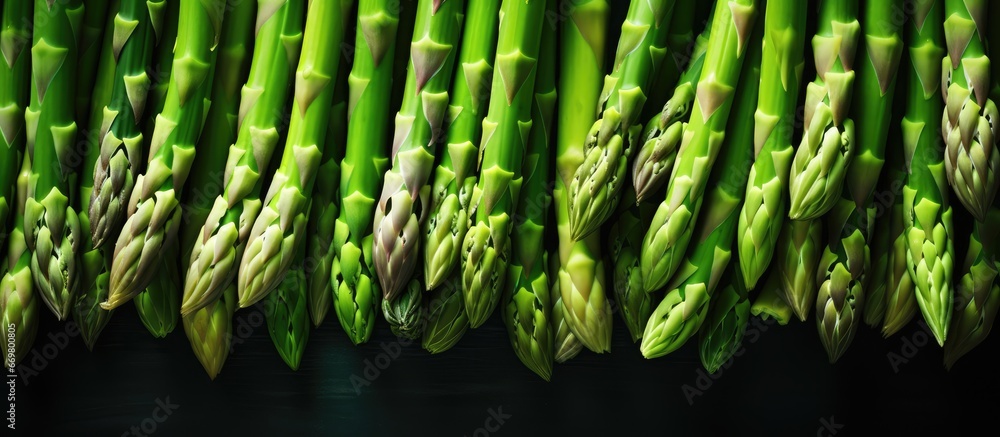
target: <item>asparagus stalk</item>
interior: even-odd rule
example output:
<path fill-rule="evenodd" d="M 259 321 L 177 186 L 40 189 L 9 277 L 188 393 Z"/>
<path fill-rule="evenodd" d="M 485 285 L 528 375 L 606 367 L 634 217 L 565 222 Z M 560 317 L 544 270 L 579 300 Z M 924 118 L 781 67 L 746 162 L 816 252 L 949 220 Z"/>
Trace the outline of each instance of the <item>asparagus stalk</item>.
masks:
<path fill-rule="evenodd" d="M 638 341 L 642 337 L 645 326 L 660 298 L 656 293 L 646 291 L 643 287 L 639 256 L 643 237 L 655 211 L 655 206 L 647 202 L 638 204 L 632 200 L 636 194 L 630 189 L 625 195 L 617 220 L 610 226 L 608 237 L 611 261 L 614 265 L 614 293 L 619 312 L 629 331 L 633 342 Z"/>
<path fill-rule="evenodd" d="M 157 116 L 149 147 L 149 159 L 146 166 L 146 172 L 138 177 L 129 204 L 126 222 L 116 244 L 112 265 L 109 299 L 101 305 L 106 309 L 112 309 L 129 300 L 145 288 L 153 279 L 163 252 L 177 242 L 178 231 L 183 217 L 180 196 L 195 157 L 195 149 L 209 104 L 209 92 L 213 82 L 216 49 L 221 35 L 225 5 L 225 0 L 180 0 L 178 33 L 175 45 L 171 78 L 162 112 Z"/>
<path fill-rule="evenodd" d="M 220 372 L 230 352 L 231 340 L 234 334 L 232 323 L 232 318 L 237 306 L 237 289 L 236 284 L 231 284 L 225 291 L 220 298 L 182 318 L 182 324 L 196 357 L 213 381 Z"/>
<path fill-rule="evenodd" d="M 24 120 L 24 112 L 29 102 L 31 71 L 31 52 L 23 50 L 31 41 L 31 24 L 33 9 L 31 4 L 23 1 L 5 2 L 0 11 L 2 18 L 0 33 L 0 50 L 4 59 L 0 64 L 0 248 L 6 248 L 5 241 L 8 229 L 10 211 L 19 201 L 16 197 L 16 186 L 19 167 L 23 161 L 26 140 Z"/>
<path fill-rule="evenodd" d="M 622 36 L 619 42 L 611 75 L 607 77 L 600 101 L 601 115 L 587 134 L 585 156 L 569 187 L 571 237 L 579 239 L 598 230 L 611 216 L 616 209 L 626 177 L 628 163 L 643 128 L 639 119 L 659 65 L 666 54 L 666 42 L 669 25 L 675 4 L 675 0 L 632 0 L 630 4 L 628 14 L 622 26 Z"/>
<path fill-rule="evenodd" d="M 907 175 L 903 196 L 904 233 L 907 244 L 907 269 L 916 289 L 917 302 L 928 325 L 940 344 L 944 344 L 952 315 L 953 297 L 952 283 L 954 256 L 952 221 L 952 211 L 949 205 L 944 166 L 944 151 L 936 131 L 939 127 L 938 115 L 944 106 L 938 96 L 941 71 L 934 61 L 944 56 L 941 33 L 942 6 L 940 1 L 918 4 L 913 19 L 914 26 L 909 39 L 911 63 L 907 111 L 902 126 Z"/>
<path fill-rule="evenodd" d="M 668 186 L 665 200 L 660 204 L 644 240 L 640 266 L 645 290 L 655 290 L 664 286 L 681 265 L 689 242 L 694 231 L 710 171 L 726 136 L 725 130 L 751 34 L 759 7 L 756 0 L 734 0 L 725 5 L 720 4 L 714 11 L 713 23 L 691 118 L 684 130 L 684 135 Z"/>
<path fill-rule="evenodd" d="M 290 94 L 292 73 L 299 58 L 305 8 L 303 0 L 258 1 L 255 41 L 249 76 L 242 89 L 238 116 L 239 132 L 235 142 L 230 146 L 223 183 L 224 189 L 221 195 L 215 196 L 211 211 L 203 223 L 191 251 L 184 286 L 181 314 L 188 315 L 218 299 L 236 278 L 239 264 L 251 227 L 262 207 L 260 196 L 263 187 L 265 174 L 284 128 L 287 99 Z"/>
<path fill-rule="evenodd" d="M 442 353 L 454 346 L 462 337 L 469 327 L 469 320 L 464 307 L 464 299 L 461 289 L 461 281 L 459 277 L 455 276 L 430 292 L 425 311 L 427 321 L 422 338 L 422 347 L 432 354 Z"/>
<path fill-rule="evenodd" d="M 779 285 L 780 277 L 776 270 L 772 270 L 760 292 L 754 300 L 751 307 L 751 314 L 764 320 L 774 320 L 780 325 L 786 325 L 792 319 L 794 312 L 784 299 Z"/>
<path fill-rule="evenodd" d="M 425 324 L 425 315 L 423 303 L 424 286 L 418 275 L 411 280 L 401 295 L 396 299 L 391 301 L 387 299 L 382 300 L 382 308 L 384 316 L 394 335 L 400 338 L 413 339 L 418 339 L 422 337 Z"/>
<path fill-rule="evenodd" d="M 857 17 L 859 0 L 821 0 L 817 32 L 812 41 L 817 77 L 806 89 L 805 112 L 803 137 L 792 161 L 789 176 L 790 218 L 794 220 L 809 220 L 818 218 L 833 208 L 841 194 L 846 172 L 856 153 L 854 122 L 849 118 L 855 75 L 853 67 L 860 27 Z"/>
<path fill-rule="evenodd" d="M 194 163 L 183 199 L 185 223 L 180 234 L 180 254 L 190 254 L 194 245 L 203 232 L 200 225 L 205 223 L 216 199 L 224 190 L 224 177 L 229 149 L 222 145 L 233 145 L 237 139 L 242 86 L 247 81 L 254 45 L 256 17 L 261 2 L 244 0 L 226 0 L 230 2 L 224 20 L 224 25 L 217 52 L 217 58 L 210 98 L 211 103 L 202 132 L 196 147 L 198 159 Z M 186 272 L 188 265 L 185 261 L 182 272 Z M 183 283 L 179 283 L 177 289 L 183 289 Z"/>
<path fill-rule="evenodd" d="M 646 100 L 654 104 L 644 105 L 639 120 L 649 120 L 661 113 L 662 107 L 658 106 L 659 102 L 665 102 L 670 99 L 681 76 L 696 56 L 696 36 L 695 27 L 704 25 L 706 20 L 700 15 L 701 9 L 696 0 L 675 0 L 675 4 L 665 39 L 665 45 L 667 52 L 655 67 L 657 74 L 652 80 Z"/>
<path fill-rule="evenodd" d="M 483 134 L 480 143 L 480 178 L 472 195 L 470 215 L 474 219 L 462 245 L 463 289 L 466 310 L 472 328 L 476 328 L 486 321 L 496 307 L 505 283 L 510 255 L 510 236 L 513 226 L 511 217 L 516 211 L 524 178 L 521 168 L 530 130 L 533 125 L 531 111 L 545 8 L 545 0 L 503 0 L 500 15 L 506 18 L 500 22 L 496 56 L 498 74 L 493 76 L 491 97 L 489 111 L 483 122 Z"/>
<path fill-rule="evenodd" d="M 143 135 L 147 143 L 146 150 L 154 132 L 156 117 L 161 113 L 164 107 L 173 64 L 173 52 L 178 32 L 180 8 L 180 0 L 167 1 L 166 10 L 162 23 L 163 29 L 162 36 L 158 34 L 158 40 L 148 74 L 150 79 L 149 89 L 147 94 L 142 127 Z"/>
<path fill-rule="evenodd" d="M 964 264 L 963 274 L 956 290 L 956 310 L 944 346 L 944 361 L 947 368 L 953 367 L 956 361 L 981 343 L 989 335 L 1000 305 L 1000 264 L 997 259 L 997 250 L 1000 243 L 1000 210 L 995 205 L 988 213 L 985 222 L 976 222 L 971 235 L 969 247 Z"/>
<path fill-rule="evenodd" d="M 108 31 L 104 32 L 104 46 L 109 50 L 102 50 L 94 82 L 87 85 L 94 89 L 88 102 L 90 104 L 88 128 L 81 139 L 86 145 L 86 152 L 80 172 L 79 191 L 76 200 L 80 209 L 79 217 L 82 231 L 89 229 L 90 223 L 89 215 L 91 195 L 94 183 L 93 178 L 94 170 L 100 157 L 100 134 L 103 121 L 103 108 L 111 101 L 116 75 L 116 60 L 112 49 L 113 39 L 114 18 L 117 14 L 109 14 L 105 22 Z M 110 251 L 106 248 L 95 248 L 89 232 L 84 231 L 81 235 L 83 239 L 81 244 L 80 261 L 81 265 L 80 288 L 72 309 L 73 318 L 88 349 L 92 350 L 98 338 L 111 317 L 113 311 L 106 311 L 99 304 L 107 299 L 110 273 Z M 114 1 L 110 7 L 117 11 L 118 2 Z"/>
<path fill-rule="evenodd" d="M 334 290 L 334 308 L 342 327 L 355 344 L 366 343 L 374 327 L 375 312 L 379 307 L 380 294 L 372 265 L 372 227 L 375 205 L 382 176 L 389 164 L 387 156 L 389 107 L 395 47 L 395 35 L 398 24 L 398 12 L 387 0 L 361 2 L 358 9 L 358 30 L 355 45 L 354 63 L 349 79 L 351 98 L 348 111 L 348 128 L 345 157 L 341 166 L 342 173 L 340 182 L 341 210 L 336 223 L 334 240 L 340 272 L 331 278 L 337 286 Z M 385 35 L 377 39 L 368 40 L 364 35 Z"/>
<path fill-rule="evenodd" d="M 420 243 L 420 229 L 428 211 L 430 191 L 429 181 L 437 153 L 437 144 L 443 133 L 449 107 L 449 90 L 462 28 L 465 0 L 420 0 L 418 4 L 402 106 L 395 120 L 395 132 L 392 149 L 392 167 L 384 174 L 381 195 L 375 209 L 372 259 L 385 298 L 391 301 L 406 288 L 418 264 L 417 250 Z"/>
<path fill-rule="evenodd" d="M 109 11 L 117 12 L 119 5 L 119 0 L 89 0 L 84 3 L 86 5 L 79 42 L 76 81 L 78 90 L 87 90 L 94 86 L 100 66 L 100 61 L 106 48 L 112 46 L 102 44 L 107 27 L 106 23 L 109 17 Z M 89 92 L 79 92 L 75 98 L 75 111 L 77 123 L 85 126 L 91 118 L 92 105 Z M 22 1 L 13 1 L 22 7 L 30 6 L 30 3 Z M 29 21 L 20 23 L 25 24 L 32 23 L 28 17 Z"/>
<path fill-rule="evenodd" d="M 340 194 L 338 189 L 340 178 L 340 162 L 344 159 L 347 125 L 348 90 L 349 60 L 341 59 L 342 66 L 339 70 L 334 92 L 334 103 L 331 110 L 331 118 L 327 132 L 326 145 L 315 183 L 308 225 L 308 254 L 306 268 L 306 277 L 308 285 L 308 306 L 312 322 L 317 327 L 324 321 L 332 302 L 331 280 L 335 277 L 334 271 L 339 272 L 339 263 L 333 243 L 336 221 L 340 211 Z M 353 0 L 343 0 L 344 10 L 345 33 L 355 18 L 350 10 L 353 5 Z M 338 288 L 340 284 L 335 284 L 332 289 Z"/>
<path fill-rule="evenodd" d="M 522 363 L 547 382 L 551 378 L 553 358 L 553 334 L 550 323 L 551 296 L 548 252 L 545 247 L 547 221 L 552 200 L 549 181 L 555 106 L 557 101 L 556 78 L 557 33 L 554 24 L 546 23 L 542 27 L 542 36 L 538 60 L 533 102 L 531 107 L 533 124 L 528 141 L 521 173 L 525 178 L 521 200 L 518 204 L 511 244 L 511 260 L 501 306 L 503 317 L 513 349 Z M 546 14 L 556 13 L 556 2 L 548 1 Z"/>
<path fill-rule="evenodd" d="M 60 321 L 66 318 L 73 303 L 79 279 L 77 257 L 81 240 L 79 219 L 70 197 L 75 175 L 74 161 L 80 158 L 75 149 L 77 128 L 72 100 L 76 90 L 74 71 L 69 66 L 76 66 L 79 41 L 78 24 L 84 15 L 84 6 L 81 0 L 72 0 L 56 3 L 45 0 L 35 0 L 33 43 L 31 50 L 32 62 L 32 82 L 29 106 L 25 112 L 27 144 L 33 167 L 24 211 L 25 237 L 28 249 L 32 254 L 31 262 L 32 278 L 40 292 L 41 298 Z"/>
<path fill-rule="evenodd" d="M 293 371 L 298 370 L 310 333 L 310 324 L 308 312 L 306 277 L 304 267 L 306 255 L 306 245 L 299 245 L 296 249 L 296 254 L 288 273 L 275 289 L 265 300 L 265 315 L 268 331 L 280 357 Z"/>
<path fill-rule="evenodd" d="M 884 321 L 887 296 L 887 282 L 889 267 L 889 257 L 891 246 L 889 233 L 891 225 L 889 211 L 892 205 L 886 205 L 880 210 L 875 210 L 882 215 L 877 215 L 874 225 L 874 230 L 870 245 L 871 262 L 870 271 L 865 276 L 864 286 L 868 297 L 866 304 L 863 309 L 864 315 L 864 322 L 871 327 L 880 327 Z"/>
<path fill-rule="evenodd" d="M 149 332 L 156 338 L 163 338 L 175 329 L 178 321 L 180 306 L 180 295 L 179 291 L 180 273 L 177 264 L 178 257 L 177 253 L 178 247 L 172 246 L 165 250 L 159 263 L 158 270 L 150 284 L 141 292 L 137 294 L 133 300 L 140 319 Z"/>
<path fill-rule="evenodd" d="M 943 27 L 948 56 L 943 61 L 942 94 L 945 104 L 942 123 L 942 135 L 946 143 L 945 166 L 948 180 L 959 200 L 977 220 L 984 221 L 1000 182 L 994 174 L 1000 170 L 1000 154 L 994 151 L 1000 131 L 997 121 L 1000 117 L 996 104 L 989 96 L 992 85 L 990 74 L 990 59 L 986 56 L 983 31 L 989 27 L 988 1 L 982 0 L 946 0 L 944 4 L 945 17 Z"/>
<path fill-rule="evenodd" d="M 908 272 L 909 254 L 907 237 L 904 224 L 904 197 L 897 195 L 888 210 L 889 230 L 889 240 L 891 245 L 888 255 L 886 285 L 886 307 L 882 330 L 883 337 L 888 337 L 896 333 L 910 322 L 918 310 L 918 306 L 914 282 Z M 890 169 L 888 173 L 888 184 L 891 188 L 893 183 L 902 184 L 905 177 L 901 158 L 899 166 L 894 164 L 894 155 L 890 153 Z"/>
<path fill-rule="evenodd" d="M 697 39 L 693 49 L 693 59 L 681 76 L 679 82 L 660 113 L 648 122 L 641 138 L 644 142 L 637 155 L 633 168 L 633 184 L 636 193 L 635 197 L 636 203 L 652 197 L 653 193 L 658 193 L 668 180 L 680 145 L 685 127 L 689 119 L 691 108 L 704 63 L 706 50 L 711 27 L 707 27 Z"/>
<path fill-rule="evenodd" d="M 727 274 L 729 282 L 718 288 L 711 298 L 710 307 L 703 326 L 699 331 L 699 354 L 703 367 L 710 373 L 714 373 L 734 356 L 741 346 L 743 337 L 750 317 L 751 305 L 742 277 L 736 265 L 739 261 L 733 261 Z"/>
<path fill-rule="evenodd" d="M 787 209 L 785 200 L 790 166 L 793 154 L 792 137 L 801 77 L 805 61 L 803 56 L 807 3 L 797 0 L 772 0 L 766 9 L 760 95 L 755 114 L 754 143 L 756 160 L 751 168 L 744 204 L 740 216 L 737 247 L 740 260 L 741 273 L 748 288 L 753 289 L 771 263 Z"/>
<path fill-rule="evenodd" d="M 753 162 L 751 147 L 754 129 L 753 114 L 757 103 L 762 49 L 760 44 L 754 43 L 746 48 L 749 52 L 742 66 L 735 101 L 732 121 L 728 126 L 728 142 L 720 148 L 724 151 L 718 167 L 714 170 L 709 182 L 714 189 L 707 193 L 709 209 L 698 229 L 697 244 L 691 251 L 667 288 L 669 291 L 650 316 L 643 333 L 640 350 L 645 358 L 656 358 L 667 354 L 679 348 L 699 330 L 707 315 L 710 299 L 728 267 L 735 242 L 740 208 L 747 185 L 747 175 Z M 759 41 L 763 30 L 763 23 L 758 23 L 750 41 Z"/>
<path fill-rule="evenodd" d="M 0 319 L 8 329 L 13 325 L 14 331 L 14 357 L 5 355 L 4 364 L 11 369 L 26 356 L 35 337 L 40 315 L 39 300 L 34 289 L 30 267 L 31 255 L 25 242 L 24 202 L 31 176 L 31 166 L 30 157 L 24 156 L 21 170 L 17 178 L 17 199 L 13 204 L 15 210 L 14 225 L 7 241 L 7 261 L 0 264 L 0 303 Z"/>
<path fill-rule="evenodd" d="M 471 198 L 477 179 L 478 141 L 482 133 L 482 122 L 489 100 L 499 26 L 499 0 L 469 0 L 465 16 L 465 23 L 451 91 L 450 113 L 454 114 L 448 127 L 440 162 L 435 169 L 431 190 L 431 214 L 422 227 L 426 241 L 424 252 L 424 276 L 428 290 L 435 289 L 451 277 L 459 263 L 461 246 L 469 227 Z"/>
<path fill-rule="evenodd" d="M 605 0 L 579 2 L 568 11 L 569 17 L 562 29 L 561 65 L 574 67 L 565 70 L 559 81 L 559 109 L 557 113 L 556 166 L 557 170 L 553 195 L 556 205 L 556 215 L 559 250 L 556 266 L 557 274 L 552 288 L 560 295 L 559 314 L 575 341 L 598 353 L 609 350 L 613 322 L 610 305 L 606 295 L 608 290 L 605 273 L 605 264 L 601 257 L 600 236 L 595 233 L 578 240 L 573 239 L 570 222 L 570 198 L 568 190 L 579 167 L 585 159 L 585 142 L 588 131 L 596 119 L 598 113 L 586 111 L 581 112 L 579 108 L 598 108 L 603 72 L 606 24 L 610 7 Z"/>
<path fill-rule="evenodd" d="M 582 342 L 578 339 L 569 327 L 565 314 L 567 310 L 563 303 L 561 295 L 556 295 L 553 301 L 551 310 L 552 320 L 551 325 L 554 331 L 553 338 L 554 351 L 553 356 L 556 363 L 563 363 L 573 358 L 583 350 L 584 346 Z"/>
<path fill-rule="evenodd" d="M 324 150 L 326 129 L 322 124 L 329 120 L 333 99 L 333 91 L 340 59 L 339 52 L 321 49 L 328 47 L 339 47 L 344 38 L 343 5 L 335 2 L 322 3 L 309 2 L 301 56 L 296 72 L 295 96 L 287 140 L 280 163 L 263 200 L 263 207 L 248 235 L 245 253 L 240 262 L 238 282 L 241 308 L 248 307 L 263 298 L 277 285 L 288 270 L 298 246 L 305 244 L 303 240 L 310 199 L 320 158 Z"/>
<path fill-rule="evenodd" d="M 804 221 L 788 220 L 783 223 L 776 251 L 776 256 L 779 263 L 776 267 L 780 276 L 781 293 L 785 301 L 801 321 L 805 321 L 813 307 L 818 288 L 817 277 L 817 267 L 824 248 L 823 241 L 823 224 L 821 220 L 808 220 Z"/>

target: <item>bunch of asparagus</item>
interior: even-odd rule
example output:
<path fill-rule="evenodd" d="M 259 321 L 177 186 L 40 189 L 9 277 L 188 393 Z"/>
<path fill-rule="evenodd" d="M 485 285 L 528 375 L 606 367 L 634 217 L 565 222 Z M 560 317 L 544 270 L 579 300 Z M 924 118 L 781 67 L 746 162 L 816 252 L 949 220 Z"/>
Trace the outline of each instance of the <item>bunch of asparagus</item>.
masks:
<path fill-rule="evenodd" d="M 61 321 L 73 316 L 91 350 L 115 310 L 130 300 L 153 336 L 166 337 L 180 321 L 196 356 L 212 379 L 220 373 L 230 349 L 233 316 L 238 309 L 262 311 L 279 356 L 294 370 L 303 360 L 309 335 L 332 312 L 353 344 L 369 341 L 381 315 L 396 336 L 418 339 L 429 353 L 443 353 L 498 312 L 518 359 L 542 378 L 584 349 L 609 353 L 616 311 L 646 358 L 663 357 L 696 337 L 704 367 L 714 372 L 738 350 L 750 317 L 806 320 L 814 310 L 818 336 L 832 363 L 847 351 L 863 320 L 890 337 L 919 314 L 943 347 L 948 368 L 988 336 L 1000 305 L 1000 243 L 998 67 L 989 57 L 1000 42 L 986 35 L 997 7 L 984 0 L 717 0 L 710 10 L 693 0 L 630 0 L 623 23 L 609 22 L 615 3 L 604 0 L 35 0 L 3 2 L 0 26 L 0 313 L 17 334 L 15 362 L 27 354 L 44 307 Z M 967 238 L 968 251 L 956 272 L 955 240 Z"/>

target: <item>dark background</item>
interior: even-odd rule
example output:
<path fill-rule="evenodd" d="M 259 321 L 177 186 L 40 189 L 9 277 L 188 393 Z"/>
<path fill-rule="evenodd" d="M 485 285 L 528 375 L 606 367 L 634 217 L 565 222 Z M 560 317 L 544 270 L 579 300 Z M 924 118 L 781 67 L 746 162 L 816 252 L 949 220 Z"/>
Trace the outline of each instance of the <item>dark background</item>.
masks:
<path fill-rule="evenodd" d="M 370 343 L 355 348 L 342 332 L 332 311 L 322 328 L 313 332 L 300 369 L 293 373 L 276 354 L 258 309 L 237 312 L 233 328 L 250 334 L 235 346 L 219 377 L 211 382 L 195 357 L 180 326 L 167 339 L 153 339 L 140 322 L 132 305 L 124 305 L 114 316 L 91 353 L 79 337 L 69 339 L 68 345 L 17 389 L 18 432 L 36 435 L 121 435 L 151 417 L 159 399 L 180 406 L 156 428 L 155 435 L 209 435 L 272 434 L 486 436 L 484 426 L 492 412 L 510 416 L 492 436 L 646 433 L 661 435 L 755 435 L 833 436 L 885 434 L 967 432 L 990 423 L 1000 411 L 1000 379 L 994 355 L 1000 343 L 995 334 L 957 363 L 950 372 L 943 368 L 941 350 L 916 322 L 885 341 L 878 331 L 862 326 L 852 346 L 835 366 L 828 363 L 812 319 L 783 326 L 769 325 L 744 339 L 745 352 L 709 380 L 703 375 L 695 340 L 663 359 L 644 360 L 616 314 L 612 354 L 598 355 L 585 351 L 568 363 L 556 366 L 551 383 L 542 380 L 517 361 L 499 317 L 470 332 L 451 350 L 433 357 L 414 342 L 357 393 L 351 376 L 365 380 L 385 346 L 399 343 L 381 320 Z M 44 310 L 34 350 L 39 351 L 66 329 Z M 968 242 L 969 220 L 956 201 L 956 276 Z M 628 2 L 613 2 L 606 53 L 611 58 Z M 802 87 L 814 77 L 808 40 Z M 702 391 L 689 402 L 683 390 L 685 385 Z M 813 8 L 807 35 L 815 31 Z M 31 369 L 34 352 L 21 364 Z M 699 22 L 712 2 L 704 1 Z M 896 114 L 902 101 L 898 90 Z"/>
<path fill-rule="evenodd" d="M 510 416 L 493 436 L 516 436 L 538 433 L 565 435 L 640 431 L 664 435 L 816 435 L 826 419 L 842 426 L 837 435 L 860 435 L 966 431 L 996 418 L 1000 386 L 993 354 L 998 345 L 997 335 L 989 338 L 948 372 L 943 367 L 941 349 L 933 343 L 905 351 L 903 339 L 927 340 L 916 322 L 886 341 L 874 330 L 864 327 L 849 350 L 837 365 L 829 365 L 812 321 L 767 326 L 754 343 L 751 335 L 745 341 L 746 352 L 717 374 L 717 379 L 689 404 L 681 387 L 697 387 L 700 365 L 695 341 L 663 359 L 645 360 L 630 341 L 623 324 L 617 319 L 611 354 L 598 355 L 585 351 L 565 365 L 557 365 L 548 384 L 523 367 L 513 353 L 500 320 L 495 317 L 480 329 L 470 331 L 454 349 L 434 357 L 412 343 L 357 395 L 350 376 L 364 377 L 366 361 L 373 363 L 383 350 L 380 344 L 398 341 L 383 322 L 369 344 L 354 348 L 333 318 L 313 333 L 300 369 L 294 373 L 278 358 L 264 325 L 255 328 L 243 344 L 237 344 L 218 379 L 211 381 L 193 355 L 180 327 L 164 340 L 153 339 L 140 323 L 131 304 L 117 312 L 91 354 L 77 337 L 26 384 L 17 384 L 18 430 L 55 436 L 77 431 L 90 435 L 119 435 L 150 417 L 158 399 L 180 405 L 157 429 L 156 435 L 260 434 L 409 435 L 473 436 L 490 415 L 489 409 Z M 34 348 L 39 350 L 64 327 L 46 315 Z M 250 310 L 238 313 L 234 324 L 251 327 L 261 319 Z M 912 358 L 893 369 L 887 354 L 906 351 Z M 33 353 L 23 363 L 31 367 Z"/>

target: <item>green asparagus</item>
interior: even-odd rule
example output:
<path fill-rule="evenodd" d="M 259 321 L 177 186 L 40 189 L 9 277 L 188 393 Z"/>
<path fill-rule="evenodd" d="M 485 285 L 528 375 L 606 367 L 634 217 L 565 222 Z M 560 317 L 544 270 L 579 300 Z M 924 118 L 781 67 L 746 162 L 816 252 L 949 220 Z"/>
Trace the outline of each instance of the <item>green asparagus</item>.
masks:
<path fill-rule="evenodd" d="M 790 166 L 793 154 L 792 137 L 801 77 L 805 61 L 803 56 L 805 35 L 807 4 L 799 0 L 770 0 L 765 12 L 765 30 L 763 46 L 761 91 L 754 116 L 755 122 L 754 135 L 755 161 L 750 171 L 745 203 L 740 214 L 737 249 L 740 259 L 741 273 L 747 288 L 753 289 L 771 263 L 787 211 L 785 200 Z"/>
<path fill-rule="evenodd" d="M 183 327 L 196 357 L 208 374 L 210 378 L 214 380 L 221 370 L 230 352 L 230 347 L 234 333 L 232 323 L 232 318 L 237 306 L 237 288 L 235 282 L 227 288 L 220 298 L 182 318 Z"/>
<path fill-rule="evenodd" d="M 780 325 L 786 325 L 792 318 L 794 312 L 784 299 L 780 287 L 780 276 L 776 270 L 772 270 L 760 292 L 753 301 L 751 308 L 751 314 L 764 320 L 774 320 Z"/>
<path fill-rule="evenodd" d="M 382 308 L 384 317 L 389 325 L 393 334 L 400 338 L 413 339 L 421 339 L 425 325 L 425 315 L 423 303 L 424 286 L 419 277 L 414 277 L 400 296 L 396 299 L 391 301 L 387 299 L 382 300 Z"/>
<path fill-rule="evenodd" d="M 661 203 L 645 236 L 640 264 L 645 290 L 650 291 L 664 287 L 681 265 L 695 227 L 711 169 L 726 137 L 726 128 L 744 61 L 759 6 L 757 0 L 732 0 L 726 8 L 720 4 L 715 10 L 704 63 L 690 120 L 685 127 L 682 142 L 668 185 L 666 198 Z"/>
<path fill-rule="evenodd" d="M 633 201 L 635 194 L 630 188 L 624 196 L 617 219 L 609 228 L 608 237 L 611 261 L 614 266 L 614 278 L 613 282 L 615 299 L 619 312 L 629 331 L 633 342 L 637 341 L 642 337 L 644 328 L 661 296 L 656 293 L 647 293 L 643 287 L 639 256 L 644 232 L 650 222 L 655 211 L 655 206 L 648 202 L 637 204 Z"/>
<path fill-rule="evenodd" d="M 79 41 L 79 54 L 77 64 L 76 84 L 78 90 L 86 90 L 95 85 L 103 52 L 111 45 L 101 44 L 105 41 L 104 34 L 111 28 L 106 25 L 109 15 L 109 11 L 117 12 L 120 4 L 119 0 L 87 0 L 85 4 L 85 11 Z M 78 124 L 86 126 L 91 119 L 93 109 L 90 92 L 78 92 L 75 98 L 75 114 Z M 21 7 L 30 6 L 30 3 L 22 1 L 13 1 Z M 30 19 L 22 24 L 32 23 Z"/>
<path fill-rule="evenodd" d="M 988 213 L 985 222 L 975 223 L 964 265 L 964 273 L 956 289 L 955 303 L 956 309 L 944 346 L 944 359 L 946 367 L 952 368 L 956 361 L 981 343 L 989 335 L 1000 305 L 1000 263 L 997 258 L 997 250 L 1000 243 L 1000 211 L 995 204 Z"/>
<path fill-rule="evenodd" d="M 178 258 L 177 247 L 173 246 L 166 249 L 161 257 L 156 275 L 147 287 L 133 298 L 140 321 L 155 338 L 163 338 L 175 329 L 178 321 L 180 306 L 180 299 L 179 286 L 181 277 L 177 263 Z"/>
<path fill-rule="evenodd" d="M 751 304 L 737 264 L 739 260 L 734 260 L 727 274 L 730 282 L 718 288 L 711 298 L 710 307 L 703 326 L 699 331 L 699 353 L 703 367 L 710 373 L 714 373 L 735 355 L 741 347 L 743 338 L 750 316 Z"/>
<path fill-rule="evenodd" d="M 817 32 L 812 41 L 817 77 L 806 89 L 803 136 L 790 167 L 789 180 L 790 205 L 788 215 L 793 220 L 816 220 L 834 207 L 841 195 L 847 169 L 856 154 L 856 139 L 853 120 L 849 119 L 855 76 L 853 66 L 860 30 L 858 16 L 858 0 L 821 0 Z"/>
<path fill-rule="evenodd" d="M 287 275 L 267 297 L 264 306 L 268 332 L 281 358 L 293 371 L 298 369 L 305 351 L 310 332 L 310 324 L 307 300 L 307 287 L 304 266 L 306 254 L 306 246 L 302 244 L 297 247 L 295 257 Z"/>
<path fill-rule="evenodd" d="M 0 11 L 2 18 L 2 27 L 0 27 L 0 48 L 4 62 L 0 62 L 0 248 L 6 248 L 5 240 L 9 222 L 9 213 L 19 200 L 16 199 L 16 178 L 25 153 L 25 141 L 24 111 L 29 102 L 31 71 L 31 53 L 23 49 L 29 46 L 31 40 L 32 4 L 21 1 L 5 2 Z"/>
<path fill-rule="evenodd" d="M 805 321 L 813 306 L 814 301 L 817 295 L 817 268 L 823 249 L 823 225 L 821 220 L 809 220 L 805 221 L 787 220 L 783 224 L 776 251 L 776 256 L 779 263 L 776 267 L 780 276 L 781 293 L 785 301 L 801 321 Z"/>
<path fill-rule="evenodd" d="M 212 209 L 203 224 L 191 250 L 185 281 L 181 312 L 186 316 L 216 300 L 236 278 L 239 264 L 251 227 L 262 207 L 260 196 L 265 181 L 263 177 L 281 136 L 293 72 L 299 58 L 305 8 L 303 0 L 278 0 L 274 1 L 259 1 L 254 48 L 249 76 L 242 90 L 238 115 L 239 131 L 235 143 L 230 146 L 223 184 L 224 192 L 215 198 Z"/>
<path fill-rule="evenodd" d="M 427 321 L 422 338 L 422 347 L 432 354 L 442 353 L 454 346 L 462 337 L 469 327 L 469 320 L 464 307 L 464 299 L 461 289 L 461 280 L 458 276 L 454 276 L 430 292 L 425 310 Z"/>
<path fill-rule="evenodd" d="M 24 156 L 22 168 L 17 178 L 17 199 L 14 203 L 15 211 L 14 225 L 7 241 L 6 262 L 0 264 L 0 302 L 0 319 L 9 330 L 13 324 L 14 332 L 14 357 L 5 355 L 4 364 L 11 368 L 25 357 L 30 349 L 36 334 L 40 316 L 39 299 L 35 291 L 30 268 L 31 256 L 25 242 L 25 224 L 23 218 L 24 203 L 22 199 L 26 200 L 27 185 L 31 176 L 31 166 L 30 157 Z"/>
<path fill-rule="evenodd" d="M 883 336 L 888 337 L 902 329 L 916 315 L 918 308 L 914 282 L 908 272 L 909 244 L 905 231 L 904 218 L 903 196 L 896 195 L 893 202 L 889 207 L 886 218 L 889 222 L 889 235 L 890 247 L 887 261 L 886 294 L 886 307 L 882 330 Z M 890 188 L 893 183 L 902 185 L 905 177 L 902 163 L 895 165 L 893 156 L 890 152 L 890 167 L 887 173 Z"/>

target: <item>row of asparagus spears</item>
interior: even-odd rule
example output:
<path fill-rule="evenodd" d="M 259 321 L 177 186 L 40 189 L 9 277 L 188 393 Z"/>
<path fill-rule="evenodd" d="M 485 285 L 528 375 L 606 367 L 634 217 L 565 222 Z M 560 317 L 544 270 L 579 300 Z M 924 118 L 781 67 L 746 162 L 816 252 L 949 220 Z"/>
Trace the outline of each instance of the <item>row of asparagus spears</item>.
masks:
<path fill-rule="evenodd" d="M 148 331 L 161 338 L 181 323 L 196 356 L 213 379 L 229 353 L 237 309 L 262 310 L 278 354 L 293 370 L 300 364 L 309 335 L 332 311 L 353 344 L 368 342 L 380 313 L 397 336 L 418 339 L 430 353 L 444 352 L 499 311 L 518 359 L 543 378 L 583 349 L 609 353 L 615 311 L 646 358 L 665 356 L 696 337 L 703 365 L 713 373 L 737 351 L 751 315 L 787 322 L 814 313 L 820 339 L 832 363 L 846 351 L 863 321 L 890 337 L 920 313 L 941 346 L 948 367 L 987 336 L 1000 303 L 997 122 L 998 70 L 987 57 L 990 8 L 986 0 L 716 0 L 631 0 L 619 35 L 607 0 L 37 0 L 3 2 L 0 74 L 0 300 L 4 324 L 16 329 L 16 362 L 29 352 L 44 304 L 59 320 L 74 320 L 91 350 L 115 309 L 131 300 Z M 956 235 L 951 197 L 971 215 L 971 232 Z M 955 269 L 955 242 L 968 235 L 967 256 Z"/>

